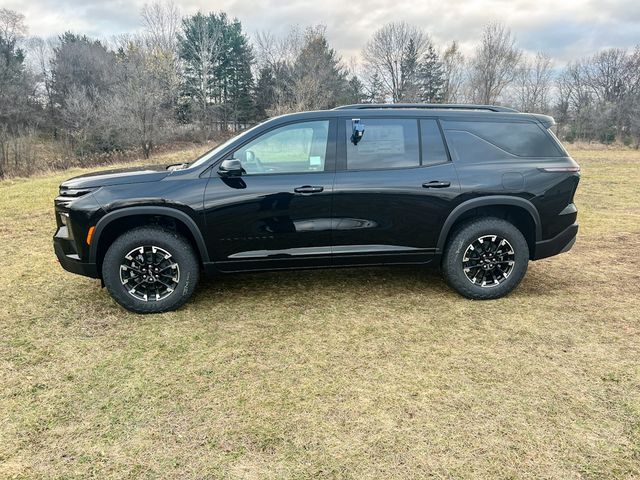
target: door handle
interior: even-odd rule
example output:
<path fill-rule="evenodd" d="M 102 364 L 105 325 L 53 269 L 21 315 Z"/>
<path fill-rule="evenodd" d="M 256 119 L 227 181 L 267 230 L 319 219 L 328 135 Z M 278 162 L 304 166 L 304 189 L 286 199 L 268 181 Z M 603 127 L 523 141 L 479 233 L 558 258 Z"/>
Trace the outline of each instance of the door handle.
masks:
<path fill-rule="evenodd" d="M 307 186 L 303 186 L 295 188 L 294 187 L 294 192 L 299 193 L 317 193 L 322 192 L 324 188 L 321 186 L 313 186 L 305 185 Z"/>
<path fill-rule="evenodd" d="M 431 182 L 426 182 L 422 184 L 423 189 L 424 188 L 445 188 L 450 186 L 450 182 L 442 181 L 429 181 Z"/>

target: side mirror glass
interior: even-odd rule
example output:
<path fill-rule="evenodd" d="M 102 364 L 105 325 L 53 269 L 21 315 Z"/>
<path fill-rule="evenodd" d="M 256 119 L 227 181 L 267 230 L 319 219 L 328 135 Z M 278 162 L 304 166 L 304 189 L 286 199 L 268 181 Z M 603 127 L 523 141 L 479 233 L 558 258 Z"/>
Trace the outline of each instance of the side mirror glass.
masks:
<path fill-rule="evenodd" d="M 223 160 L 219 167 L 218 172 L 219 175 L 228 177 L 231 176 L 240 176 L 244 173 L 246 173 L 242 166 L 241 160 L 235 158 Z"/>
<path fill-rule="evenodd" d="M 360 119 L 352 119 L 352 131 L 351 142 L 355 145 L 357 145 L 359 141 L 364 137 L 365 127 L 363 123 L 361 123 Z"/>

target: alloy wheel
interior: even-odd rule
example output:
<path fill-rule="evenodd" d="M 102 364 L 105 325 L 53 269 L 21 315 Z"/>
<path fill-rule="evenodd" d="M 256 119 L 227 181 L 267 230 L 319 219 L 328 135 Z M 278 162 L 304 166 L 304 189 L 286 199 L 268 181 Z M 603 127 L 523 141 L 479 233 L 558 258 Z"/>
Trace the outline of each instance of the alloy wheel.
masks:
<path fill-rule="evenodd" d="M 153 245 L 138 246 L 129 252 L 124 258 L 120 266 L 120 281 L 129 294 L 139 300 L 146 301 L 159 301 L 169 296 L 175 291 L 180 279 L 180 271 L 179 266 L 168 251 Z"/>
<path fill-rule="evenodd" d="M 475 285 L 483 287 L 493 287 L 498 285 L 505 281 L 514 269 L 515 261 L 515 252 L 512 246 L 506 239 L 496 235 L 486 235 L 476 239 L 467 247 L 462 260 L 463 268 L 466 278 Z"/>

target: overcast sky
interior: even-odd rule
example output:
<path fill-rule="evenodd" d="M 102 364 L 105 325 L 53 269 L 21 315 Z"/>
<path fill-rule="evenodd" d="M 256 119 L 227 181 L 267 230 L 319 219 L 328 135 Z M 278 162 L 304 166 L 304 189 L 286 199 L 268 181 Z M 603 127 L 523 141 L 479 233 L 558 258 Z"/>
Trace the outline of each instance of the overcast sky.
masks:
<path fill-rule="evenodd" d="M 387 22 L 403 20 L 422 27 L 440 46 L 454 39 L 459 41 L 464 51 L 471 51 L 484 23 L 493 20 L 501 21 L 511 28 L 521 48 L 532 52 L 544 50 L 561 63 L 574 58 L 591 54 L 600 49 L 610 47 L 631 47 L 640 43 L 640 0 L 365 0 L 265 0 L 258 2 L 235 0 L 175 0 L 183 14 L 221 10 L 240 19 L 246 31 L 251 35 L 260 30 L 284 31 L 291 24 L 305 25 L 321 23 L 326 25 L 330 42 L 347 60 L 358 55 L 363 45 L 375 29 Z M 146 0 L 0 0 L 0 6 L 19 11 L 25 15 L 30 34 L 46 37 L 69 30 L 107 39 L 114 34 L 137 31 L 140 27 L 139 11 Z"/>

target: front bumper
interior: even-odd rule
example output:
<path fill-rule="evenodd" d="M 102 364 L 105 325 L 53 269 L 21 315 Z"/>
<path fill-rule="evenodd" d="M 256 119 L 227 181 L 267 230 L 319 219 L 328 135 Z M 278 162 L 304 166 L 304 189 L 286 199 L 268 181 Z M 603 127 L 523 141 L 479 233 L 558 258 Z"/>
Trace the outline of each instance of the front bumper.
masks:
<path fill-rule="evenodd" d="M 557 235 L 551 239 L 538 242 L 536 242 L 533 260 L 537 260 L 553 256 L 570 250 L 575 242 L 578 230 L 578 224 L 574 223 Z"/>
<path fill-rule="evenodd" d="M 98 270 L 95 263 L 84 263 L 75 251 L 75 247 L 72 240 L 65 238 L 64 233 L 59 230 L 54 237 L 53 242 L 55 253 L 62 267 L 69 272 L 93 278 L 99 278 Z"/>

